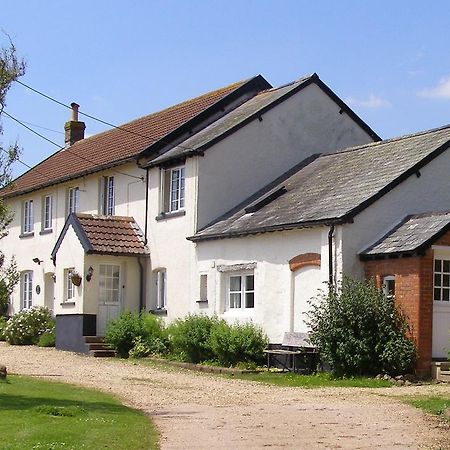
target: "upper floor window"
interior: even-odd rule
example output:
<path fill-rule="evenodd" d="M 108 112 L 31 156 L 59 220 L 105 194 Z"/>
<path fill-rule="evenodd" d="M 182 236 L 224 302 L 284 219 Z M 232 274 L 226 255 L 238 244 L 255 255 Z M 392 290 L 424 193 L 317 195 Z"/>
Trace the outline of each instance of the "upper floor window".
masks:
<path fill-rule="evenodd" d="M 383 278 L 383 283 L 382 287 L 383 289 L 383 293 L 389 298 L 393 298 L 395 295 L 395 276 L 393 275 L 388 275 Z"/>
<path fill-rule="evenodd" d="M 33 231 L 34 226 L 33 207 L 33 200 L 28 200 L 23 203 L 22 231 L 24 233 L 32 233 Z"/>
<path fill-rule="evenodd" d="M 163 170 L 162 186 L 163 202 L 162 208 L 163 212 L 176 212 L 184 209 L 185 205 L 185 166 Z"/>
<path fill-rule="evenodd" d="M 100 197 L 101 201 L 101 214 L 106 215 L 114 215 L 115 211 L 115 197 L 114 176 L 106 176 L 102 177 L 101 186 L 101 193 Z"/>
<path fill-rule="evenodd" d="M 229 276 L 228 291 L 228 305 L 229 309 L 237 309 L 254 308 L 254 274 L 242 274 L 240 275 L 233 275 Z"/>
<path fill-rule="evenodd" d="M 434 301 L 450 301 L 450 260 L 434 259 Z"/>
<path fill-rule="evenodd" d="M 52 225 L 53 203 L 53 198 L 51 195 L 47 195 L 43 197 L 42 208 L 42 229 L 45 230 L 50 230 L 52 229 Z"/>
<path fill-rule="evenodd" d="M 21 289 L 22 309 L 28 309 L 32 307 L 33 282 L 33 271 L 27 271 L 22 273 L 21 280 Z"/>
<path fill-rule="evenodd" d="M 75 213 L 79 211 L 80 195 L 79 187 L 73 187 L 68 190 L 67 205 L 67 210 L 68 214 L 73 213 L 71 212 Z"/>

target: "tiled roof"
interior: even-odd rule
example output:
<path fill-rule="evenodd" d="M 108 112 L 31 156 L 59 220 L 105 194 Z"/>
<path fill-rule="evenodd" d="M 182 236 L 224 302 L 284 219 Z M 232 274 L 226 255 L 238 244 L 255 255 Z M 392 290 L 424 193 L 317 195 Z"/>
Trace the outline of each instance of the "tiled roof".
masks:
<path fill-rule="evenodd" d="M 361 253 L 362 258 L 373 257 L 384 255 L 392 255 L 404 253 L 412 253 L 426 248 L 444 232 L 450 227 L 450 211 L 444 212 L 433 212 L 408 216 L 401 222 L 391 230 L 382 238 Z"/>
<path fill-rule="evenodd" d="M 149 251 L 145 243 L 143 234 L 133 217 L 115 216 L 105 216 L 77 213 L 69 216 L 52 253 L 52 258 L 55 258 L 69 225 L 71 225 L 76 233 L 86 253 L 115 255 L 136 256 L 141 256 L 148 255 Z"/>
<path fill-rule="evenodd" d="M 430 160 L 450 146 L 450 126 L 393 139 L 359 146 L 332 154 L 326 154 L 309 160 L 293 169 L 225 215 L 193 236 L 191 240 L 212 239 L 275 230 L 296 228 L 315 224 L 342 221 L 349 219 L 406 178 L 416 172 Z M 260 205 L 250 213 L 246 208 L 255 202 Z M 271 201 L 259 201 L 270 193 L 275 194 Z"/>
<path fill-rule="evenodd" d="M 14 180 L 13 184 L 2 191 L 0 195 L 7 196 L 16 195 L 68 180 L 109 167 L 113 166 L 134 158 L 142 151 L 209 107 L 243 85 L 247 81 L 241 81 L 230 85 L 149 115 L 140 118 L 115 128 L 77 142 L 68 148 L 57 152 Z"/>

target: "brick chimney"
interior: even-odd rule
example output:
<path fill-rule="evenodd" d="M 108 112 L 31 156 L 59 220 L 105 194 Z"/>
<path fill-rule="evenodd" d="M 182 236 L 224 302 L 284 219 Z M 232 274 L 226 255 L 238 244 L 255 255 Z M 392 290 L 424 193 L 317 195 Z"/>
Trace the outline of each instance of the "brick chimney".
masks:
<path fill-rule="evenodd" d="M 65 146 L 67 147 L 72 145 L 76 142 L 80 140 L 84 139 L 85 123 L 78 120 L 78 111 L 79 105 L 74 102 L 70 104 L 72 109 L 70 121 L 66 122 L 64 127 L 65 131 Z"/>

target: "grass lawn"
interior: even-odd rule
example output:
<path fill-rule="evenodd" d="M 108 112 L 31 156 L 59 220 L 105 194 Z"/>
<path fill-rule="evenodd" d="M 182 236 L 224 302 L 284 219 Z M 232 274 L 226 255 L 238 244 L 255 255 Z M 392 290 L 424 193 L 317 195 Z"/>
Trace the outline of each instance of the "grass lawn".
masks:
<path fill-rule="evenodd" d="M 247 380 L 256 381 L 280 386 L 297 387 L 309 388 L 330 387 L 364 387 L 375 388 L 392 386 L 391 383 L 385 380 L 364 377 L 344 378 L 334 378 L 328 373 L 319 373 L 312 375 L 304 375 L 291 373 L 287 372 L 283 373 L 271 372 L 258 372 L 260 373 L 239 374 L 232 377 Z"/>
<path fill-rule="evenodd" d="M 407 397 L 403 400 L 408 403 L 427 412 L 443 417 L 450 422 L 450 418 L 445 416 L 444 414 L 447 409 L 450 409 L 450 397 L 444 396 L 420 396 L 418 397 Z"/>
<path fill-rule="evenodd" d="M 80 388 L 65 384 L 18 376 L 8 376 L 7 381 L 0 381 L 0 449 L 16 450 L 35 449 L 81 449 L 85 450 L 114 449 L 158 449 L 158 433 L 148 418 L 140 412 L 123 406 L 112 396 L 92 390 Z"/>

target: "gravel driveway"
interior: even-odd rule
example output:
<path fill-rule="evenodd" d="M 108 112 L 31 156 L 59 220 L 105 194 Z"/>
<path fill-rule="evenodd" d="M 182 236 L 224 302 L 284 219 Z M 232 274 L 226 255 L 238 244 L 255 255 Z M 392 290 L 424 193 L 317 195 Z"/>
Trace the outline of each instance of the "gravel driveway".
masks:
<path fill-rule="evenodd" d="M 124 403 L 144 411 L 152 417 L 161 432 L 161 449 L 260 449 L 265 447 L 295 449 L 341 448 L 350 449 L 383 449 L 450 448 L 449 428 L 433 418 L 426 416 L 420 411 L 401 403 L 396 397 L 415 394 L 450 395 L 450 385 L 437 385 L 402 387 L 378 389 L 340 388 L 316 389 L 283 388 L 182 370 L 143 366 L 135 363 L 116 360 L 91 358 L 70 353 L 35 347 L 16 347 L 0 343 L 0 364 L 5 364 L 10 372 L 38 376 L 95 388 L 118 395 Z"/>

